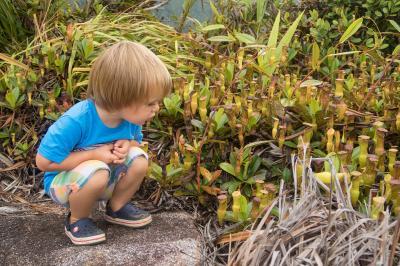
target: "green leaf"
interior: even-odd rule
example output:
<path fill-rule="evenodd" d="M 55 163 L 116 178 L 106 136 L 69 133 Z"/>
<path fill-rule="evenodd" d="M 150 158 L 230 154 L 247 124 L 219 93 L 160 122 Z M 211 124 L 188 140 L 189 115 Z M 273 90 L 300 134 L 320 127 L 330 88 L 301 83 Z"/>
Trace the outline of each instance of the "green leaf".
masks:
<path fill-rule="evenodd" d="M 294 142 L 290 141 L 286 141 L 285 140 L 284 145 L 294 149 L 297 149 L 297 146 Z"/>
<path fill-rule="evenodd" d="M 358 159 L 360 155 L 360 146 L 357 146 L 357 147 L 353 149 L 351 159 L 352 160 L 352 164 L 357 164 L 359 159 Z"/>
<path fill-rule="evenodd" d="M 215 115 L 214 119 L 217 124 L 216 128 L 216 132 L 217 131 L 224 127 L 224 126 L 228 121 L 229 120 L 227 115 L 224 113 L 224 109 L 220 107 Z"/>
<path fill-rule="evenodd" d="M 392 53 L 392 55 L 396 56 L 396 55 L 400 54 L 400 45 L 397 45 L 394 49 Z"/>
<path fill-rule="evenodd" d="M 213 25 L 209 25 L 202 28 L 201 31 L 205 32 L 221 29 L 225 29 L 225 26 L 222 24 L 211 24 Z"/>
<path fill-rule="evenodd" d="M 280 18 L 280 11 L 278 11 L 278 13 L 275 19 L 270 35 L 268 41 L 267 47 L 271 47 L 275 48 L 276 47 L 279 30 Z"/>
<path fill-rule="evenodd" d="M 19 96 L 20 93 L 18 88 L 15 88 L 10 91 L 8 91 L 5 97 L 6 100 L 8 104 L 11 108 L 13 111 L 17 106 L 17 104 Z"/>
<path fill-rule="evenodd" d="M 285 167 L 282 173 L 282 177 L 283 179 L 286 183 L 290 181 L 292 178 L 292 173 L 290 169 L 286 167 Z"/>
<path fill-rule="evenodd" d="M 263 18 L 265 12 L 266 4 L 266 0 L 257 0 L 257 20 L 258 24 Z"/>
<path fill-rule="evenodd" d="M 0 132 L 0 139 L 7 138 L 9 137 L 9 134 L 5 132 Z"/>
<path fill-rule="evenodd" d="M 202 122 L 201 121 L 196 119 L 192 119 L 191 122 L 191 123 L 193 126 L 198 128 L 202 131 L 204 130 L 204 126 Z"/>
<path fill-rule="evenodd" d="M 235 180 L 231 180 L 231 181 L 226 182 L 221 185 L 221 188 L 224 190 L 228 190 L 228 193 L 231 194 L 235 191 L 236 191 L 238 187 L 240 184 L 241 183 Z"/>
<path fill-rule="evenodd" d="M 240 208 L 239 219 L 243 221 L 247 219 L 247 213 L 248 205 L 246 197 L 242 195 L 240 195 L 239 202 Z"/>
<path fill-rule="evenodd" d="M 251 162 L 249 166 L 248 176 L 250 177 L 254 176 L 254 175 L 257 171 L 259 168 L 261 164 L 262 160 L 259 156 L 255 156 Z"/>
<path fill-rule="evenodd" d="M 342 36 L 339 41 L 340 44 L 344 43 L 345 41 L 357 32 L 360 27 L 361 27 L 363 22 L 363 18 L 359 18 L 351 23 L 351 24 L 346 30 Z"/>
<path fill-rule="evenodd" d="M 157 164 L 153 162 L 152 162 L 150 166 L 151 172 L 150 177 L 152 177 L 157 180 L 159 180 L 162 176 L 162 168 Z"/>
<path fill-rule="evenodd" d="M 226 36 L 218 35 L 220 36 L 215 36 L 208 38 L 208 41 L 213 42 L 232 42 L 236 40 L 230 36 Z"/>
<path fill-rule="evenodd" d="M 289 28 L 282 38 L 278 45 L 277 53 L 277 57 L 278 59 L 280 58 L 280 54 L 282 50 L 283 47 L 288 47 L 293 36 L 301 19 L 304 12 L 304 10 L 297 18 Z"/>
<path fill-rule="evenodd" d="M 218 16 L 216 17 L 220 16 L 220 14 L 214 4 L 212 0 L 209 1 L 211 9 L 215 16 Z"/>
<path fill-rule="evenodd" d="M 309 111 L 311 116 L 315 116 L 316 113 L 322 109 L 320 105 L 318 100 L 314 99 L 311 99 L 309 106 Z"/>
<path fill-rule="evenodd" d="M 312 68 L 313 70 L 317 70 L 319 67 L 320 51 L 320 49 L 317 43 L 315 41 L 312 46 Z"/>
<path fill-rule="evenodd" d="M 223 163 L 219 163 L 221 164 L 219 165 L 221 169 L 230 174 L 233 176 L 236 176 L 234 168 L 231 164 L 224 162 Z"/>
<path fill-rule="evenodd" d="M 326 156 L 326 153 L 318 149 L 313 149 L 313 153 L 315 156 L 316 157 L 320 157 L 322 158 Z"/>
<path fill-rule="evenodd" d="M 225 75 L 225 80 L 229 82 L 231 82 L 233 80 L 234 74 L 235 66 L 234 62 L 229 61 L 226 66 Z"/>
<path fill-rule="evenodd" d="M 340 161 L 336 153 L 334 152 L 330 153 L 325 157 L 330 157 L 333 163 L 333 165 L 335 168 L 336 173 L 340 172 L 339 171 Z M 325 171 L 329 172 L 331 171 L 329 162 L 327 161 L 325 161 L 324 164 Z"/>
<path fill-rule="evenodd" d="M 256 42 L 256 41 L 254 37 L 250 35 L 245 33 L 241 33 L 237 32 L 236 34 L 235 32 L 235 37 L 241 42 L 245 43 L 246 44 L 251 44 Z"/>
<path fill-rule="evenodd" d="M 397 24 L 398 23 L 393 20 L 389 20 L 389 21 L 394 28 L 399 32 L 400 32 L 400 26 Z"/>
<path fill-rule="evenodd" d="M 170 178 L 183 172 L 184 169 L 182 168 L 176 168 L 176 169 L 172 167 L 168 168 L 167 169 L 167 177 Z"/>
<path fill-rule="evenodd" d="M 316 86 L 318 86 L 322 84 L 322 81 L 311 79 L 309 80 L 307 80 L 301 83 L 300 86 L 301 87 Z"/>

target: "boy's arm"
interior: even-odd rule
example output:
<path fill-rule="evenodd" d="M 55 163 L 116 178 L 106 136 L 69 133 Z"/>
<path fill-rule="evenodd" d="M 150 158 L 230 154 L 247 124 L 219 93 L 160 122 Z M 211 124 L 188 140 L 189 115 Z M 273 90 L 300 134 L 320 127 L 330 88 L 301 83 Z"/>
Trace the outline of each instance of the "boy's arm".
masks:
<path fill-rule="evenodd" d="M 81 163 L 88 160 L 94 159 L 92 153 L 94 152 L 91 150 L 83 151 L 72 152 L 65 160 L 64 160 L 59 164 L 56 163 L 49 160 L 44 157 L 39 153 L 37 153 L 36 158 L 36 164 L 38 168 L 42 171 L 61 171 L 70 170 L 74 168 L 80 164 Z"/>
<path fill-rule="evenodd" d="M 88 150 L 72 152 L 59 164 L 49 160 L 38 153 L 36 157 L 36 164 L 39 169 L 43 171 L 61 171 L 70 170 L 76 167 L 80 164 L 85 161 L 92 160 L 99 160 L 104 162 L 108 164 L 119 158 L 112 153 L 113 148 L 113 144 L 106 144 L 92 150 Z"/>
<path fill-rule="evenodd" d="M 130 146 L 133 147 L 140 147 L 139 141 L 138 143 L 136 140 L 131 140 L 130 142 Z"/>

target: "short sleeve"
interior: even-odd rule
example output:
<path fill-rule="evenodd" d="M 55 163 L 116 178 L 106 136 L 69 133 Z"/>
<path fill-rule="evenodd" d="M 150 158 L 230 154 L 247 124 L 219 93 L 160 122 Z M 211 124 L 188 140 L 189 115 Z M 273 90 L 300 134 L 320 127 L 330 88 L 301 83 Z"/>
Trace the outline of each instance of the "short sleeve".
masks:
<path fill-rule="evenodd" d="M 141 143 L 143 139 L 142 126 L 137 125 L 133 125 L 133 139 L 139 143 L 139 144 Z"/>
<path fill-rule="evenodd" d="M 72 118 L 68 116 L 61 116 L 48 130 L 41 142 L 41 143 L 37 152 L 47 159 L 58 164 L 68 157 L 68 156 L 77 144 L 81 138 L 82 134 L 82 129 L 80 125 L 77 121 Z"/>

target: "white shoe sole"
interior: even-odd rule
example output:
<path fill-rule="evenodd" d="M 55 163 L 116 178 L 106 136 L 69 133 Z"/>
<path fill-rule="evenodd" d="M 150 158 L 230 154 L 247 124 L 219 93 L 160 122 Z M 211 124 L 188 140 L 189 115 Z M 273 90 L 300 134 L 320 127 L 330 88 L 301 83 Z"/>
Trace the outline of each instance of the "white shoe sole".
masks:
<path fill-rule="evenodd" d="M 134 228 L 140 228 L 145 226 L 152 222 L 152 217 L 150 216 L 144 219 L 137 221 L 128 221 L 123 219 L 115 218 L 105 215 L 105 220 L 111 223 L 112 223 L 129 227 Z"/>
<path fill-rule="evenodd" d="M 79 238 L 74 237 L 65 227 L 65 232 L 68 237 L 69 237 L 73 244 L 78 245 L 86 245 L 97 244 L 105 241 L 106 239 L 105 235 L 104 233 L 99 235 L 89 237 Z"/>

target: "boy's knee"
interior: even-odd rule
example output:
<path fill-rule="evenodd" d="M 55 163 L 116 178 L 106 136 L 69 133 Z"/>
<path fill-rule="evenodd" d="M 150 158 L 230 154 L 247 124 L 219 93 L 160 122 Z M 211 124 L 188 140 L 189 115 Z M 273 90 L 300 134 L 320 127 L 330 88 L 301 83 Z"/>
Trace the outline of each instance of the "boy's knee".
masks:
<path fill-rule="evenodd" d="M 111 173 L 107 170 L 101 169 L 93 173 L 93 174 L 90 178 L 90 179 L 92 186 L 98 189 L 105 189 L 109 182 L 110 174 Z"/>
<path fill-rule="evenodd" d="M 110 175 L 110 170 L 109 166 L 105 163 L 101 161 L 95 160 L 92 160 L 84 162 L 78 166 L 84 171 L 84 172 L 88 174 L 88 181 L 87 181 L 90 185 L 92 187 L 96 189 L 104 189 L 107 185 L 109 183 Z"/>
<path fill-rule="evenodd" d="M 140 157 L 135 158 L 131 165 L 129 169 L 130 171 L 137 175 L 146 175 L 149 166 L 146 158 L 142 156 L 138 156 Z"/>

